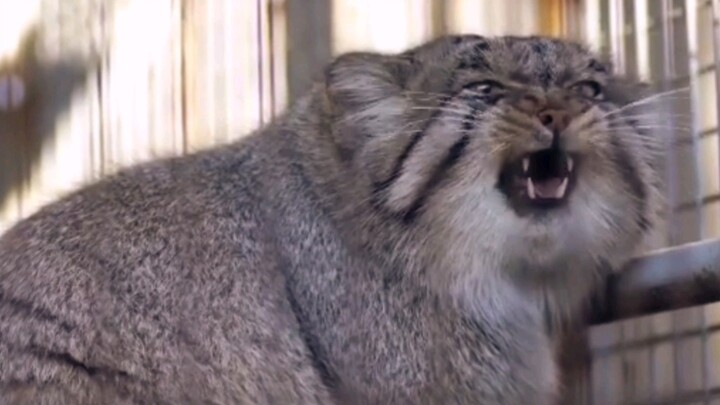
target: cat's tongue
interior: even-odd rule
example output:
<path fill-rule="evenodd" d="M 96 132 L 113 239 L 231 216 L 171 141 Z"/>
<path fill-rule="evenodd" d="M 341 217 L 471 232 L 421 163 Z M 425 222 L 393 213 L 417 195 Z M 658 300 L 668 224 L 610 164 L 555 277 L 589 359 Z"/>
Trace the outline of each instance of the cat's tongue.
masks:
<path fill-rule="evenodd" d="M 532 199 L 540 198 L 547 199 L 560 199 L 564 197 L 568 182 L 568 177 L 559 178 L 561 177 L 551 177 L 551 178 L 540 180 L 529 178 L 527 180 L 527 189 L 529 198 Z"/>

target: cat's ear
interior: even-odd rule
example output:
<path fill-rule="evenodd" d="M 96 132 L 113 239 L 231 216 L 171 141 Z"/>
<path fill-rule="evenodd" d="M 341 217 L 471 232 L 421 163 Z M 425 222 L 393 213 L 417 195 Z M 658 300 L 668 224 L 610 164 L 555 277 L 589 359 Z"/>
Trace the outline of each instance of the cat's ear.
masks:
<path fill-rule="evenodd" d="M 388 55 L 366 52 L 354 52 L 341 55 L 334 60 L 325 70 L 325 83 L 328 99 L 333 107 L 340 112 L 347 112 L 368 107 L 401 93 L 405 85 L 406 78 L 410 75 L 413 65 L 412 59 L 395 55 Z"/>
<path fill-rule="evenodd" d="M 370 139 L 396 132 L 403 124 L 410 107 L 408 99 L 404 93 L 405 83 L 411 77 L 413 65 L 409 58 L 395 55 L 385 55 L 374 53 L 355 52 L 342 55 L 333 61 L 325 71 L 325 83 L 326 107 L 332 121 L 332 134 L 341 159 L 347 161 L 353 160 Z"/>

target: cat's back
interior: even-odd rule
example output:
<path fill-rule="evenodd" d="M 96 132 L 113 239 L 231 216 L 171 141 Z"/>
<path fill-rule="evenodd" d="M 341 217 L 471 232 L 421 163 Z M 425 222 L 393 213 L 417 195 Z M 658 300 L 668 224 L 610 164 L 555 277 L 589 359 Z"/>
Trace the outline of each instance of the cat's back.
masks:
<path fill-rule="evenodd" d="M 12 380 L 20 392 L 41 382 L 60 387 L 76 373 L 84 374 L 90 396 L 106 389 L 133 400 L 151 397 L 152 402 L 214 398 L 220 402 L 253 401 L 265 402 L 257 375 L 267 373 L 268 382 L 275 378 L 296 378 L 305 364 L 304 346 L 296 333 L 298 325 L 287 298 L 270 227 L 263 220 L 267 197 L 261 194 L 265 157 L 259 155 L 263 143 L 254 138 L 240 144 L 193 155 L 145 164 L 123 172 L 66 197 L 18 224 L 0 239 L 0 331 L 0 357 L 10 359 L 0 364 L 0 384 Z M 274 399 L 286 403 L 316 395 L 314 372 L 308 368 L 305 383 L 297 385 L 297 392 L 276 392 Z M 5 403 L 7 393 L 0 387 L 0 403 Z M 51 398 L 78 401 L 83 400 L 56 396 Z"/>
<path fill-rule="evenodd" d="M 94 280 L 112 279 L 114 289 L 128 277 L 162 277 L 165 283 L 183 275 L 184 262 L 188 265 L 219 259 L 226 254 L 228 235 L 236 235 L 234 249 L 251 252 L 260 242 L 260 235 L 254 235 L 260 220 L 259 199 L 251 192 L 253 179 L 252 151 L 244 145 L 233 149 L 220 149 L 194 155 L 157 161 L 136 166 L 81 189 L 43 208 L 8 231 L 0 240 L 1 272 L 5 281 L 21 275 L 29 280 L 45 279 L 43 284 L 50 288 L 53 280 L 86 276 Z M 75 266 L 81 271 L 68 271 Z"/>

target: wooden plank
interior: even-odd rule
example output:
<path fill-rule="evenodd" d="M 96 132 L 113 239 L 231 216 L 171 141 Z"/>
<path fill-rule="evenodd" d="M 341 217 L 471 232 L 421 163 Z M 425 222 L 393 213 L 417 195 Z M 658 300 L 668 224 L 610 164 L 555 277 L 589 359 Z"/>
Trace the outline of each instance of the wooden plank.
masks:
<path fill-rule="evenodd" d="M 272 113 L 275 117 L 288 106 L 288 63 L 287 56 L 288 26 L 287 3 L 282 0 L 270 0 L 270 9 L 268 33 L 268 40 L 271 51 L 269 64 L 270 66 L 270 87 L 272 102 Z"/>
<path fill-rule="evenodd" d="M 448 33 L 448 29 L 447 0 L 431 0 L 431 33 L 432 37 L 440 36 Z"/>
<path fill-rule="evenodd" d="M 179 56 L 177 50 L 179 46 L 179 2 L 171 0 L 158 0 L 151 2 L 140 0 L 113 1 L 111 10 L 112 21 L 109 47 L 106 54 L 107 65 L 103 67 L 102 75 L 107 79 L 103 102 L 107 105 L 103 119 L 108 121 L 107 131 L 103 134 L 107 147 L 105 152 L 106 166 L 111 171 L 154 158 L 182 153 L 183 148 L 181 111 L 178 107 L 179 82 L 178 77 Z"/>
<path fill-rule="evenodd" d="M 248 134 L 262 123 L 264 116 L 271 116 L 269 75 L 270 71 L 269 54 L 266 47 L 270 47 L 268 26 L 264 20 L 268 18 L 268 1 L 200 0 L 187 0 L 183 30 L 184 42 L 183 46 L 185 123 L 187 129 L 186 142 L 187 150 L 196 150 L 231 141 Z"/>
<path fill-rule="evenodd" d="M 212 116 L 205 111 L 208 107 L 204 101 L 207 97 L 207 87 L 198 79 L 206 74 L 206 66 L 203 62 L 206 37 L 206 26 L 207 2 L 203 0 L 184 0 L 183 5 L 182 35 L 183 39 L 182 49 L 183 77 L 183 116 L 185 132 L 184 139 L 184 150 L 186 151 L 211 145 L 212 128 L 210 122 Z"/>
<path fill-rule="evenodd" d="M 591 353 L 589 349 L 587 330 L 583 328 L 573 330 L 569 330 L 564 332 L 559 339 L 557 349 L 559 366 L 561 371 L 561 385 L 563 389 L 560 403 L 565 405 L 574 405 L 587 403 L 590 393 L 592 387 L 590 377 Z"/>
<path fill-rule="evenodd" d="M 24 146 L 20 152 L 25 177 L 22 186 L 22 215 L 27 216 L 45 204 L 84 184 L 90 171 L 88 158 L 89 128 L 87 94 L 93 84 L 87 81 L 89 67 L 97 42 L 91 31 L 86 35 L 74 35 L 75 30 L 86 21 L 92 21 L 96 16 L 96 1 L 87 0 L 71 3 L 54 0 L 46 0 L 41 3 L 38 15 L 36 33 L 32 39 L 31 50 L 22 56 L 23 72 L 27 77 L 28 89 L 27 122 L 24 134 Z"/>
<path fill-rule="evenodd" d="M 12 77 L 25 83 L 26 79 L 19 69 L 20 65 L 7 63 L 0 70 L 0 79 L 4 83 L 0 97 L 6 100 L 0 108 L 0 234 L 21 218 L 21 186 L 25 177 L 22 170 L 23 164 L 21 152 L 24 148 L 24 140 L 26 117 L 26 111 L 25 104 L 17 105 L 10 100 L 13 96 L 10 82 Z"/>
<path fill-rule="evenodd" d="M 559 37 L 564 36 L 566 29 L 566 7 L 565 0 L 539 0 L 539 33 L 543 35 Z"/>
<path fill-rule="evenodd" d="M 720 239 L 711 239 L 651 252 L 632 261 L 626 270 L 610 276 L 606 293 L 601 306 L 595 308 L 591 321 L 595 324 L 600 324 L 667 311 L 691 307 L 720 301 Z"/>
<path fill-rule="evenodd" d="M 294 1 L 290 0 L 286 3 L 287 21 L 287 62 L 288 70 L 287 74 L 288 96 L 289 103 L 294 101 L 308 90 L 314 80 L 319 79 L 324 67 L 330 60 L 332 56 L 332 27 L 331 22 L 333 7 L 331 0 L 316 0 Z"/>

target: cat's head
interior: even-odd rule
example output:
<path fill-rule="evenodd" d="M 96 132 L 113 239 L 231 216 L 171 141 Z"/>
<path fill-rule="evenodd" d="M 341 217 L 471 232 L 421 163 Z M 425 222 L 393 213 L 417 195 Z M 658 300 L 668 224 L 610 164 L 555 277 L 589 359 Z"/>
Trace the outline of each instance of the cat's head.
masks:
<path fill-rule="evenodd" d="M 571 263 L 609 263 L 614 266 L 627 259 L 656 220 L 661 205 L 660 180 L 663 140 L 649 130 L 654 117 L 639 100 L 648 95 L 646 88 L 613 74 L 611 66 L 579 44 L 561 40 L 537 37 L 502 37 L 455 36 L 442 38 L 398 55 L 357 53 L 340 56 L 326 71 L 326 91 L 339 158 L 367 180 L 367 192 L 378 215 L 404 223 L 409 232 L 423 232 L 437 249 L 457 255 L 484 257 L 488 265 L 500 264 L 509 271 L 547 273 Z"/>

